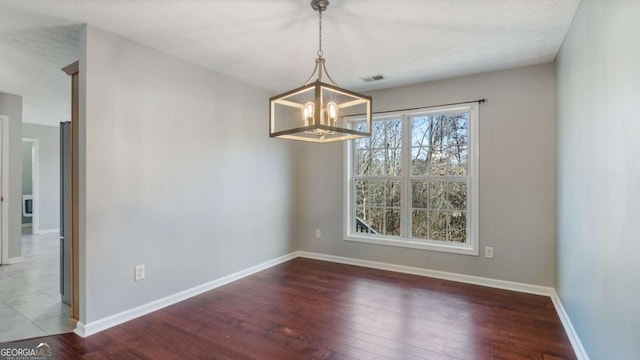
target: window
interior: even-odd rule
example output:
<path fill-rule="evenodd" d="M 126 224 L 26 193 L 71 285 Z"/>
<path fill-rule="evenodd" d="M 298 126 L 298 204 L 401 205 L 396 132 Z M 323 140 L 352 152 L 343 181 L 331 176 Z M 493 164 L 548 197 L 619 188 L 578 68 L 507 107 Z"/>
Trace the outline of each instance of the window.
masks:
<path fill-rule="evenodd" d="M 401 113 L 373 119 L 371 137 L 347 142 L 346 162 L 345 240 L 443 251 L 474 255 L 478 255 L 478 178 L 477 173 L 478 133 L 478 104 L 437 108 L 415 113 Z M 365 124 L 354 118 L 350 124 L 357 129 Z"/>

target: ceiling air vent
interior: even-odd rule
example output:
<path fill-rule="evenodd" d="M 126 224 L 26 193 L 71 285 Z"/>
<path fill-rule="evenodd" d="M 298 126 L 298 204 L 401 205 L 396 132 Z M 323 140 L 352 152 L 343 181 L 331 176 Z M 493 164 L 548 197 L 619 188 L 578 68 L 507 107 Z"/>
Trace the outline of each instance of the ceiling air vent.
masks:
<path fill-rule="evenodd" d="M 368 83 L 369 82 L 377 81 L 385 79 L 383 75 L 374 75 L 372 76 L 362 78 L 363 81 Z"/>

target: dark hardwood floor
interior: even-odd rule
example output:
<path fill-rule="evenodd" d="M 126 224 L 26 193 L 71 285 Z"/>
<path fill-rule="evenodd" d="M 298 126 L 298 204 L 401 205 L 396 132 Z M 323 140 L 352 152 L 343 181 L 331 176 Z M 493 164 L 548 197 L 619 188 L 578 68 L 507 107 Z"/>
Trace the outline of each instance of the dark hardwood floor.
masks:
<path fill-rule="evenodd" d="M 71 333 L 43 338 L 53 348 L 56 358 L 117 359 L 484 359 L 576 359 L 550 298 L 392 272 L 298 258 L 230 284 L 84 339 Z"/>

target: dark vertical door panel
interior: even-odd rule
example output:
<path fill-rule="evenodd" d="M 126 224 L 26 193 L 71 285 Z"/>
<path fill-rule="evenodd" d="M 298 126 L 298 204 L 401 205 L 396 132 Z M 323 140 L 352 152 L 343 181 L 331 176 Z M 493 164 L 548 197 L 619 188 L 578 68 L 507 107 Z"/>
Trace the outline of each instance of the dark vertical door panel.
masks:
<path fill-rule="evenodd" d="M 61 298 L 64 303 L 71 304 L 71 298 L 72 294 L 71 287 L 71 233 L 71 137 L 71 122 L 62 122 L 60 126 L 60 204 L 60 267 L 60 288 Z"/>

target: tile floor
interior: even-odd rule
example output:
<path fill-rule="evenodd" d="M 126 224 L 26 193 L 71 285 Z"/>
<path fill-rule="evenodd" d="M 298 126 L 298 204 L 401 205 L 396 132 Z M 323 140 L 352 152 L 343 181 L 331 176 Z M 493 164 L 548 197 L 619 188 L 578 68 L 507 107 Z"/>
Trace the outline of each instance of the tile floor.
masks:
<path fill-rule="evenodd" d="M 22 234 L 22 254 L 25 262 L 17 264 L 0 266 L 0 342 L 5 342 L 73 331 L 76 323 L 70 319 L 70 307 L 60 301 L 59 286 L 59 237 L 58 233 L 41 235 Z"/>

